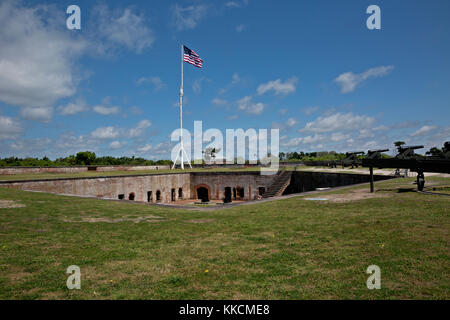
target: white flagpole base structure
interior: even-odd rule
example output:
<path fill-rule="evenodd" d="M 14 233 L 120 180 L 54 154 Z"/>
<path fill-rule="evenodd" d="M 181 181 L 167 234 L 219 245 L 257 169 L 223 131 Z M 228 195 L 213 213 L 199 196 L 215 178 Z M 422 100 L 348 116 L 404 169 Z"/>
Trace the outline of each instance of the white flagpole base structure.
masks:
<path fill-rule="evenodd" d="M 183 60 L 184 62 L 183 54 L 184 56 L 183 43 L 181 46 L 181 76 L 180 97 L 180 149 L 175 160 L 173 164 L 172 169 L 174 169 L 178 160 L 180 159 L 180 165 L 182 170 L 184 170 L 184 164 L 185 160 L 184 155 L 186 158 L 186 160 L 192 170 L 192 166 L 189 157 L 186 152 L 184 148 L 183 137 L 183 131 L 182 112 L 183 90 Z"/>

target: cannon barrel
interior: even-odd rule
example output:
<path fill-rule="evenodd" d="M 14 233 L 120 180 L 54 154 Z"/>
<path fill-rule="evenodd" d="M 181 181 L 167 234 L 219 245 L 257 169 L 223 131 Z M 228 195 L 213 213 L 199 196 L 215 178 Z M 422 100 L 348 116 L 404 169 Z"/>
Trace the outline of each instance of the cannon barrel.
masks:
<path fill-rule="evenodd" d="M 416 145 L 414 146 L 401 146 L 397 149 L 399 150 L 414 149 L 420 149 L 425 147 L 422 145 Z"/>
<path fill-rule="evenodd" d="M 353 152 L 347 152 L 346 155 L 350 155 L 363 154 L 366 152 L 362 151 L 355 151 Z"/>
<path fill-rule="evenodd" d="M 388 149 L 379 149 L 375 150 L 369 150 L 368 153 L 370 154 L 380 152 L 380 153 L 382 152 L 386 152 L 390 150 Z"/>

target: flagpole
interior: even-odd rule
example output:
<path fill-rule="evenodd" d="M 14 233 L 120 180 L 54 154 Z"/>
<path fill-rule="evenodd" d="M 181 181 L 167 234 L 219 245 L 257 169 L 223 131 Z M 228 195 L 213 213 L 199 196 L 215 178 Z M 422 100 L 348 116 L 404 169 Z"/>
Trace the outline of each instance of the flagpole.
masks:
<path fill-rule="evenodd" d="M 184 153 L 183 139 L 183 135 L 182 110 L 183 90 L 183 44 L 181 44 L 181 78 L 180 97 L 180 145 L 181 169 L 184 170 L 184 156 L 183 151 Z"/>
<path fill-rule="evenodd" d="M 177 161 L 179 156 L 180 157 L 180 161 L 181 169 L 184 170 L 184 155 L 186 155 L 186 159 L 188 162 L 191 169 L 192 169 L 192 167 L 188 156 L 185 150 L 184 151 L 183 132 L 182 110 L 183 94 L 183 65 L 184 59 L 183 54 L 184 56 L 183 44 L 181 44 L 181 76 L 180 97 L 180 149 L 176 159 L 174 163 L 173 164 L 172 169 L 174 169 Z"/>

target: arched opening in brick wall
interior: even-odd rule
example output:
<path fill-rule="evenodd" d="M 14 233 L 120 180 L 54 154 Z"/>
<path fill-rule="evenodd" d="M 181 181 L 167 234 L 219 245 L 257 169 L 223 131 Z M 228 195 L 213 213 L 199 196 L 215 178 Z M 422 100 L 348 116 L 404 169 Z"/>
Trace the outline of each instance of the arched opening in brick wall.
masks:
<path fill-rule="evenodd" d="M 225 187 L 224 196 L 224 203 L 227 203 L 232 202 L 232 192 L 231 187 Z"/>
<path fill-rule="evenodd" d="M 242 199 L 240 200 L 244 199 L 245 195 L 245 191 L 243 187 L 239 187 L 238 185 L 236 189 L 237 193 L 236 198 L 238 199 Z"/>
<path fill-rule="evenodd" d="M 147 202 L 153 202 L 152 191 L 148 191 L 147 194 Z"/>
<path fill-rule="evenodd" d="M 211 191 L 209 186 L 205 184 L 201 184 L 196 186 L 195 185 L 195 190 L 196 198 L 202 200 L 202 202 L 208 202 L 211 198 Z"/>
<path fill-rule="evenodd" d="M 156 192 L 156 202 L 160 202 L 161 200 L 161 192 L 162 191 L 158 190 Z"/>
<path fill-rule="evenodd" d="M 261 196 L 265 193 L 266 189 L 265 187 L 258 187 L 258 194 Z"/>

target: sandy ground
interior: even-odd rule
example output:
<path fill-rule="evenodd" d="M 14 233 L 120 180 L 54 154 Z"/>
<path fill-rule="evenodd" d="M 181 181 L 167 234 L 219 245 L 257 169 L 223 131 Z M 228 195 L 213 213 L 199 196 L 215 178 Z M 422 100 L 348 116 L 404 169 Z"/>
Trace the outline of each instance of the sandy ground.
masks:
<path fill-rule="evenodd" d="M 326 202 L 341 203 L 354 201 L 361 200 L 376 198 L 381 198 L 390 197 L 392 194 L 380 192 L 370 193 L 370 191 L 366 189 L 359 189 L 355 190 L 350 190 L 346 193 L 342 194 L 338 194 L 324 195 L 323 198 L 328 200 L 318 200 L 321 201 Z M 315 200 L 310 200 L 313 201 Z"/>

